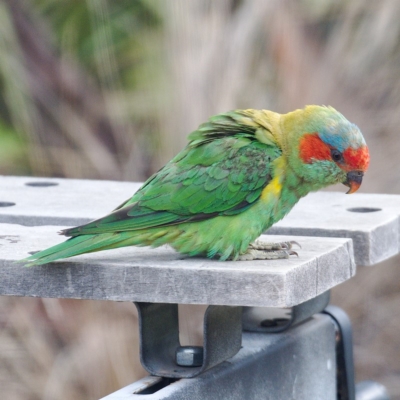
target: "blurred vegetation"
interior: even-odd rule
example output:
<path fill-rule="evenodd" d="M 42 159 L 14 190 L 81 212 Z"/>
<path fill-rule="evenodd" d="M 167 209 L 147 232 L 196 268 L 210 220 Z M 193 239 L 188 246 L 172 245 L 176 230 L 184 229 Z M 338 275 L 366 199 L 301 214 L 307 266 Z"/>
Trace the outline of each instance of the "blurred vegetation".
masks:
<path fill-rule="evenodd" d="M 30 170 L 30 174 L 76 177 L 143 179 L 153 168 L 154 153 L 157 149 L 157 92 L 148 89 L 149 84 L 154 88 L 161 86 L 162 76 L 159 59 L 162 53 L 161 31 L 162 21 L 159 10 L 146 1 L 76 1 L 40 0 L 29 2 L 17 0 L 3 2 L 0 6 L 0 17 L 4 22 L 0 53 L 5 56 L 0 59 L 0 73 L 3 89 L 0 94 L 3 106 L 0 115 L 1 119 L 8 121 L 28 149 Z M 0 171 L 14 169 L 8 160 L 1 160 Z"/>
<path fill-rule="evenodd" d="M 400 2 L 393 0 L 372 1 L 358 0 L 91 0 L 2 0 L 0 4 L 0 174 L 14 174 L 128 180 L 143 180 L 185 146 L 187 134 L 211 115 L 235 108 L 264 108 L 285 112 L 309 104 L 330 104 L 360 126 L 371 149 L 372 163 L 362 188 L 364 192 L 400 193 L 400 170 L 398 166 L 400 113 Z M 97 399 L 144 375 L 138 361 L 136 318 L 132 305 L 126 304 L 39 299 L 4 299 L 0 300 L 0 386 L 3 399 Z M 334 290 L 333 300 L 347 310 L 354 321 L 357 379 L 375 379 L 388 386 L 393 399 L 400 399 L 400 355 L 399 322 L 394 318 L 400 299 L 400 276 L 397 258 L 372 269 L 360 268 L 355 278 Z M 184 309 L 187 325 L 181 329 L 192 342 L 198 341 L 192 309 Z"/>

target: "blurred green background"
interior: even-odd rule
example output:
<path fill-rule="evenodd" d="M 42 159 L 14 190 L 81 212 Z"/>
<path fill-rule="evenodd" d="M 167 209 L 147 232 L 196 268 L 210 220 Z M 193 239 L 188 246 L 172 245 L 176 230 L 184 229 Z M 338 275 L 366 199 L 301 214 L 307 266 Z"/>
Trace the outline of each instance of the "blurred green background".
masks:
<path fill-rule="evenodd" d="M 237 108 L 265 108 L 284 113 L 311 103 L 332 105 L 363 130 L 371 152 L 371 165 L 363 184 L 361 192 L 400 193 L 399 140 L 400 108 L 400 1 L 393 0 L 150 0 L 1 0 L 0 5 L 0 174 L 142 181 L 184 147 L 187 135 L 211 115 Z M 69 399 L 97 399 L 143 376 L 138 357 L 136 315 L 132 304 L 48 299 L 22 299 L 0 298 L 0 394 L 6 400 Z M 357 380 L 374 379 L 386 385 L 393 399 L 400 399 L 400 321 L 398 315 L 400 304 L 400 272 L 398 257 L 373 268 L 359 268 L 357 276 L 333 291 L 333 302 L 346 310 L 353 320 Z M 181 307 L 186 322 L 181 328 L 185 341 L 199 342 L 198 323 L 202 308 Z"/>

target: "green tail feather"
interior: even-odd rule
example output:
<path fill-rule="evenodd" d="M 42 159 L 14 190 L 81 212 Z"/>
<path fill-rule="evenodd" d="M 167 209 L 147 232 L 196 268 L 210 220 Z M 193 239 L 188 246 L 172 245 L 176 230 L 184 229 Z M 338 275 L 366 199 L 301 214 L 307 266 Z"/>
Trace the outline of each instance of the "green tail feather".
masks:
<path fill-rule="evenodd" d="M 26 267 L 45 264 L 60 259 L 67 258 L 81 254 L 119 247 L 126 244 L 127 239 L 132 239 L 132 237 L 129 238 L 126 232 L 119 233 L 108 233 L 97 235 L 83 235 L 72 238 L 64 242 L 34 254 L 26 259 L 20 260 L 23 262 L 27 262 Z"/>

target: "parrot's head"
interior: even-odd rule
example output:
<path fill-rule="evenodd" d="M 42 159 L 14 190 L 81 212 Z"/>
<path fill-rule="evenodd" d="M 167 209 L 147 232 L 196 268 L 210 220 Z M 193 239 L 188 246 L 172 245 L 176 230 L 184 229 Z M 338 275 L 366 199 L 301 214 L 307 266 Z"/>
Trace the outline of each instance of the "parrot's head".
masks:
<path fill-rule="evenodd" d="M 361 185 L 364 173 L 368 167 L 370 158 L 368 148 L 361 132 L 357 126 L 351 123 L 341 114 L 331 107 L 309 106 L 302 110 L 297 110 L 300 123 L 296 124 L 293 152 L 297 153 L 297 163 L 296 168 L 304 180 L 310 182 L 314 189 L 337 183 L 342 183 L 350 188 L 347 193 L 354 193 Z"/>

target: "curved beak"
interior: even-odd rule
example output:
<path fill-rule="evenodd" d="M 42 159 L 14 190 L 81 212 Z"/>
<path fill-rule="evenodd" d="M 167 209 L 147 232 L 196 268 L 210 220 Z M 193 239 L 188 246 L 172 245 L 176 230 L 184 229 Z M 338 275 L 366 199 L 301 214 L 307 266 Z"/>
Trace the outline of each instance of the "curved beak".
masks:
<path fill-rule="evenodd" d="M 351 194 L 357 191 L 361 185 L 364 173 L 363 171 L 351 171 L 347 173 L 347 178 L 345 179 L 347 180 L 342 183 L 350 188 L 348 192 L 345 193 L 347 194 Z"/>

